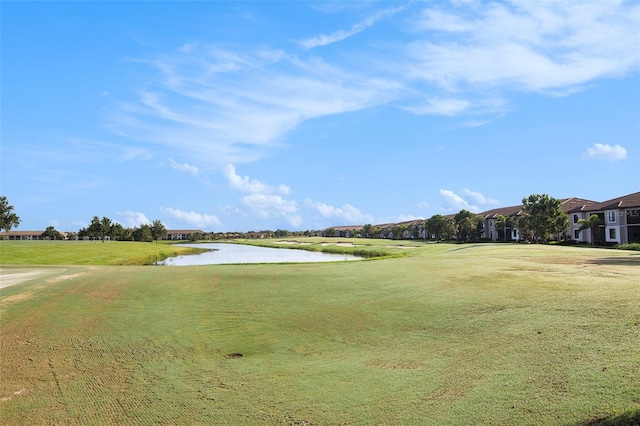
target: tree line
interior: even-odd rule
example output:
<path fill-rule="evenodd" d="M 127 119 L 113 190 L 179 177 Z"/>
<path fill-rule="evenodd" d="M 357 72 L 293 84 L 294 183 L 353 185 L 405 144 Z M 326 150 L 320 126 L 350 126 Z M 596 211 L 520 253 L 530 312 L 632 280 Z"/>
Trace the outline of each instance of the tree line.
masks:
<path fill-rule="evenodd" d="M 518 229 L 520 239 L 537 243 L 549 241 L 552 236 L 562 234 L 569 226 L 568 216 L 561 209 L 561 200 L 553 198 L 546 194 L 534 194 L 522 199 L 522 215 L 506 217 L 502 215 L 495 216 L 495 228 L 501 231 L 503 240 L 507 240 L 506 229 Z M 482 215 L 475 214 L 462 208 L 456 215 L 446 215 L 437 214 L 422 222 L 418 227 L 413 229 L 414 234 L 408 235 L 409 228 L 408 224 L 399 224 L 385 228 L 368 224 L 364 225 L 359 236 L 367 238 L 387 238 L 391 236 L 398 239 L 417 238 L 417 233 L 421 231 L 423 237 L 438 241 L 443 240 L 455 240 L 459 242 L 479 241 L 484 231 L 484 219 Z M 591 229 L 597 225 L 592 217 L 588 220 L 580 220 L 580 230 Z M 324 232 L 324 236 L 338 236 L 338 231 L 331 228 Z"/>
<path fill-rule="evenodd" d="M 89 226 L 79 230 L 77 234 L 77 238 L 82 239 L 97 239 L 104 242 L 107 238 L 122 241 L 132 241 L 147 242 L 156 241 L 166 238 L 167 234 L 166 226 L 159 220 L 155 220 L 150 224 L 143 224 L 133 228 L 129 227 L 125 228 L 120 224 L 109 219 L 111 218 L 94 216 Z"/>
<path fill-rule="evenodd" d="M 522 199 L 523 215 L 506 217 L 499 214 L 495 219 L 495 227 L 502 230 L 503 239 L 507 240 L 505 230 L 517 228 L 521 239 L 536 242 L 546 242 L 554 235 L 562 234 L 569 226 L 568 217 L 561 209 L 561 201 L 546 194 L 533 194 Z M 144 242 L 157 241 L 167 237 L 167 231 L 161 220 L 155 220 L 150 224 L 145 224 L 132 228 L 126 228 L 107 217 L 94 216 L 89 226 L 67 236 L 71 239 L 94 239 L 104 241 L 108 238 L 123 241 L 140 241 Z M 484 230 L 484 217 L 463 209 L 455 215 L 446 216 L 437 214 L 426 220 L 419 226 L 425 238 L 429 237 L 436 240 L 456 240 L 460 242 L 479 241 Z M 211 239 L 244 238 L 279 238 L 291 236 L 311 236 L 318 235 L 320 231 L 291 231 L 279 229 L 275 231 L 258 231 L 202 234 L 196 237 Z M 383 228 L 369 224 L 365 224 L 358 236 L 368 238 L 385 238 L 392 234 L 393 238 L 416 238 L 416 235 L 406 235 L 409 228 L 407 224 L 398 224 L 392 227 Z M 6 197 L 0 196 L 0 229 L 8 230 L 19 225 L 20 219 L 14 212 Z M 584 219 L 579 221 L 580 230 L 591 229 L 594 234 L 598 232 L 599 222 L 597 215 L 592 215 L 588 220 Z M 42 238 L 57 239 L 64 239 L 63 235 L 50 225 L 42 234 Z M 339 236 L 335 229 L 330 228 L 322 232 L 324 236 Z"/>

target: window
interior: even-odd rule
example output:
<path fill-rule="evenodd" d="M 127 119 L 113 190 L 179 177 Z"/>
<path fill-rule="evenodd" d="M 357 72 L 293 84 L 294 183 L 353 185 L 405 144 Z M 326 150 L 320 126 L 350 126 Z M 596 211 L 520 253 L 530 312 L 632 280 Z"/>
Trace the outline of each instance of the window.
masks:
<path fill-rule="evenodd" d="M 490 220 L 489 222 L 489 226 L 492 227 L 493 227 L 493 220 Z"/>
<path fill-rule="evenodd" d="M 580 231 L 578 230 L 574 230 L 574 239 L 579 240 L 580 236 Z"/>
<path fill-rule="evenodd" d="M 627 224 L 640 224 L 640 210 L 627 210 L 626 213 Z"/>
<path fill-rule="evenodd" d="M 611 240 L 615 240 L 617 239 L 616 232 L 616 228 L 610 228 L 609 231 L 609 239 Z"/>
<path fill-rule="evenodd" d="M 615 211 L 607 211 L 607 221 L 610 223 L 615 223 L 616 221 L 617 212 Z"/>
<path fill-rule="evenodd" d="M 579 215 L 578 214 L 574 214 L 573 217 L 573 223 L 575 224 L 577 223 L 579 219 Z"/>

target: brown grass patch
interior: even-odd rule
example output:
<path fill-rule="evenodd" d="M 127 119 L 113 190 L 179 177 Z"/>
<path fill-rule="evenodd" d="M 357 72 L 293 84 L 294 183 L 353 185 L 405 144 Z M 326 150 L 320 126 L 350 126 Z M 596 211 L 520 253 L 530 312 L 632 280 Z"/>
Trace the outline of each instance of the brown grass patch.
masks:
<path fill-rule="evenodd" d="M 416 370 L 422 368 L 420 364 L 416 362 L 412 361 L 401 361 L 383 360 L 377 359 L 379 360 L 372 360 L 367 362 L 367 366 L 378 368 L 392 370 Z"/>

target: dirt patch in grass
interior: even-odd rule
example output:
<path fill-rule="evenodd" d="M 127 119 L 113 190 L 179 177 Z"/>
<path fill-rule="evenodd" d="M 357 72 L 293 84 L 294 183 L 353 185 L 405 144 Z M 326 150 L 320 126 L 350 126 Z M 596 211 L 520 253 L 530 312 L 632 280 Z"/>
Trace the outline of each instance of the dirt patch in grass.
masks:
<path fill-rule="evenodd" d="M 0 288 L 4 288 L 13 285 L 21 283 L 35 278 L 40 275 L 48 273 L 53 272 L 53 270 L 43 269 L 36 269 L 22 270 L 24 269 L 17 270 L 0 268 Z"/>
<path fill-rule="evenodd" d="M 374 360 L 367 362 L 367 366 L 378 368 L 392 370 L 413 370 L 422 369 L 421 365 L 415 362 L 411 361 L 403 361 L 381 360 Z"/>
<path fill-rule="evenodd" d="M 63 275 L 47 280 L 47 283 L 52 283 L 69 280 L 83 276 L 87 274 L 89 272 L 79 272 L 79 273 Z"/>
<path fill-rule="evenodd" d="M 593 259 L 588 262 L 592 264 L 603 265 L 628 266 L 640 266 L 640 256 L 623 256 L 619 257 L 611 257 L 603 258 Z"/>

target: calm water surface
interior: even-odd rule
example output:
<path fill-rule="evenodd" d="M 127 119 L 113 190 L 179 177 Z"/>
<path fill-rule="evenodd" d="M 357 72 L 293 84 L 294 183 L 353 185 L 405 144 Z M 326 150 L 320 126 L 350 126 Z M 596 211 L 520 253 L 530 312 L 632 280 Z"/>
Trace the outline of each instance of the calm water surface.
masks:
<path fill-rule="evenodd" d="M 169 258 L 159 263 L 163 265 L 176 266 L 207 265 L 212 264 L 235 264 L 258 263 L 316 262 L 324 262 L 354 260 L 361 260 L 362 258 L 350 255 L 324 253 L 293 249 L 284 249 L 260 247 L 245 245 L 218 243 L 204 243 L 202 244 L 181 244 L 179 246 L 210 249 L 210 251 L 194 255 L 185 255 Z"/>

